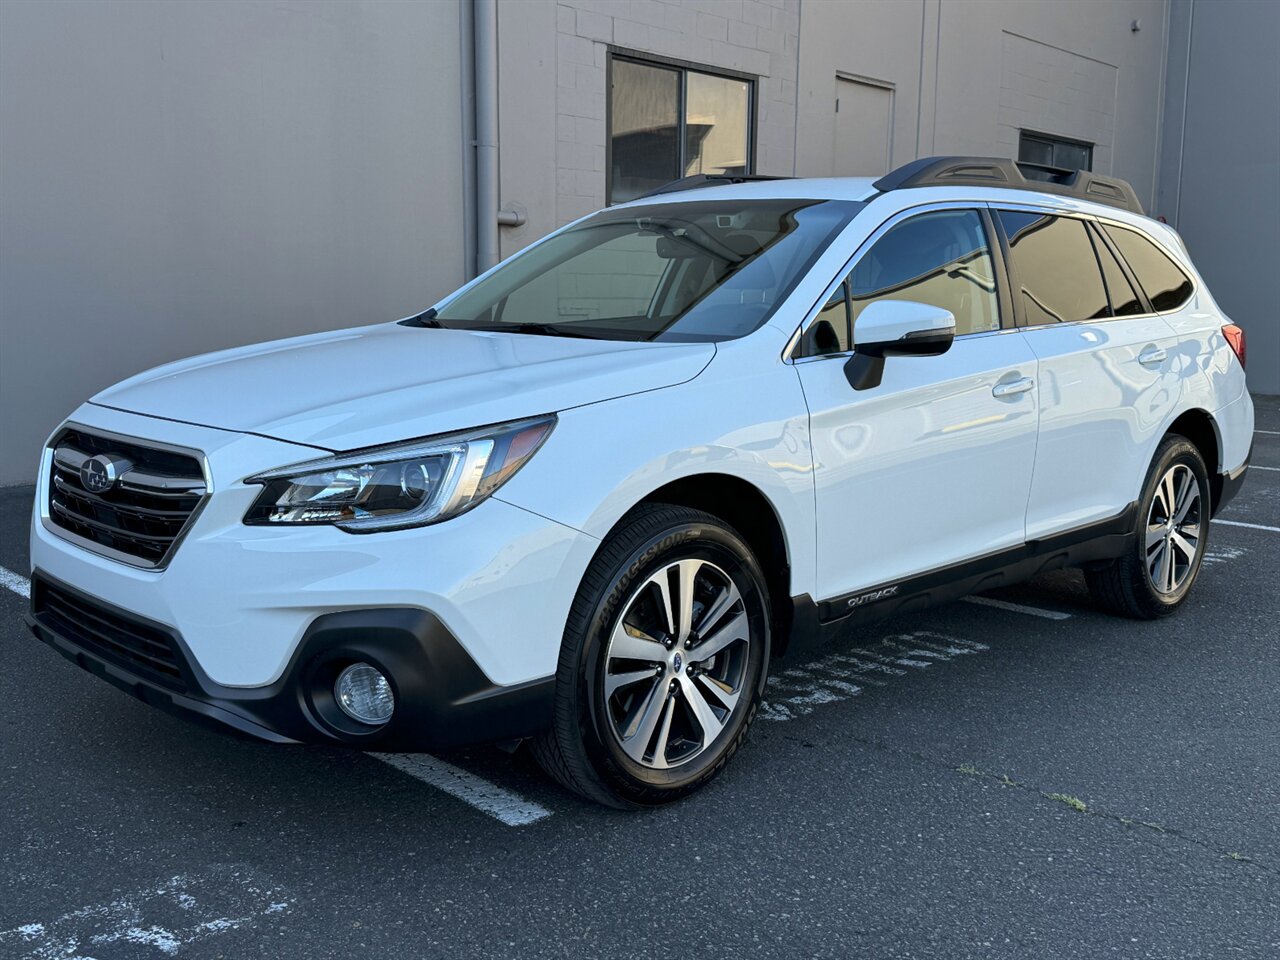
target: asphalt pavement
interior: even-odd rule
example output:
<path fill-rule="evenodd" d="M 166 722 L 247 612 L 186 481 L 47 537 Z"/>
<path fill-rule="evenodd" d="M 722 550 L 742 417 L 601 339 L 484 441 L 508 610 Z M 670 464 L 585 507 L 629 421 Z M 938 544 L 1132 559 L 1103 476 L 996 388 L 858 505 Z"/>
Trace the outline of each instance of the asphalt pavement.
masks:
<path fill-rule="evenodd" d="M 1170 621 L 1143 623 L 1112 618 L 1092 605 L 1076 572 L 1049 574 L 1029 584 L 874 626 L 859 642 L 776 664 L 764 715 L 723 777 L 679 805 L 640 815 L 605 810 L 578 800 L 546 780 L 526 754 L 481 748 L 396 764 L 358 753 L 314 747 L 278 747 L 232 738 L 153 710 L 78 669 L 29 636 L 22 623 L 31 488 L 0 489 L 0 567 L 17 575 L 0 581 L 0 803 L 0 958 L 211 958 L 642 957 L 646 958 L 893 957 L 1275 958 L 1280 952 L 1280 397 L 1257 397 L 1256 468 L 1238 498 L 1212 527 L 1207 564 L 1187 606 Z"/>

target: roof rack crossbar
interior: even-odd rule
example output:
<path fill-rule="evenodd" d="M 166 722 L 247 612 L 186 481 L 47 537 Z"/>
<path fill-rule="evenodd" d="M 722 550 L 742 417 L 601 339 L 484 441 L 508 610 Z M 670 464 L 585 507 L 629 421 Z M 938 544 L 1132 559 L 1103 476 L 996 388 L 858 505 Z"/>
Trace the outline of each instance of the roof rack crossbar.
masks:
<path fill-rule="evenodd" d="M 989 157 L 942 156 L 918 159 L 902 166 L 876 181 L 873 186 L 881 192 L 927 186 L 981 186 L 1052 193 L 1113 206 L 1144 215 L 1141 203 L 1131 185 L 1123 179 L 1100 176 L 1091 172 Z"/>
<path fill-rule="evenodd" d="M 711 186 L 775 180 L 792 179 L 784 176 L 762 175 L 702 174 L 697 174 L 672 181 L 660 187 L 642 194 L 634 199 L 643 199 L 664 194 Z"/>

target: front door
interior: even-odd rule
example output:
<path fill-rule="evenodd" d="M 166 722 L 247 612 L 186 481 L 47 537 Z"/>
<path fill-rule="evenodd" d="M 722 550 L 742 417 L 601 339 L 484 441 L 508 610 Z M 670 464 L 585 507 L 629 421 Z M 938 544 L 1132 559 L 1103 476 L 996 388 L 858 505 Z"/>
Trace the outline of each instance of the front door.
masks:
<path fill-rule="evenodd" d="M 795 364 L 809 406 L 815 471 L 818 600 L 855 601 L 862 591 L 1024 543 L 1024 516 L 1036 446 L 1036 360 L 1020 332 L 1002 326 L 996 268 L 983 212 L 951 206 L 898 216 L 881 227 L 799 343 L 805 356 Z M 844 323 L 851 323 L 854 344 L 857 338 L 857 316 L 868 303 L 887 298 L 922 302 L 948 309 L 956 316 L 957 336 L 949 352 L 937 357 L 890 357 L 879 386 L 855 392 L 843 372 L 850 340 Z"/>

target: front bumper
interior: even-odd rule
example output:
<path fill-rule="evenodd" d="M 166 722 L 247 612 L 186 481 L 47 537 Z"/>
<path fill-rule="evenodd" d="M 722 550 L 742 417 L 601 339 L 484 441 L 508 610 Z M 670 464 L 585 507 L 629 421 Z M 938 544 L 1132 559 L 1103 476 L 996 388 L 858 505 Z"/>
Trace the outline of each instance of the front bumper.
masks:
<path fill-rule="evenodd" d="M 438 618 L 425 611 L 406 608 L 369 609 L 324 615 L 313 622 L 294 653 L 288 668 L 276 682 L 260 688 L 234 688 L 215 683 L 204 673 L 179 634 L 37 573 L 32 582 L 32 606 L 27 622 L 34 635 L 80 667 L 155 707 L 276 743 L 340 743 L 366 748 L 409 751 L 530 737 L 550 726 L 554 677 L 506 687 L 494 686 Z M 334 703 L 331 686 L 339 671 L 354 661 L 370 662 L 391 680 L 397 706 L 389 723 L 370 728 L 345 716 Z"/>
<path fill-rule="evenodd" d="M 213 492 L 163 569 L 139 569 L 69 541 L 41 518 L 49 479 L 41 476 L 31 538 L 32 584 L 53 584 L 161 639 L 171 637 L 182 685 L 96 647 L 37 609 L 31 625 L 37 636 L 82 666 L 145 700 L 274 740 L 376 743 L 379 748 L 420 748 L 528 735 L 544 723 L 542 698 L 556 670 L 563 630 L 578 584 L 599 543 L 590 536 L 494 498 L 457 518 L 429 527 L 357 536 L 329 527 L 266 528 L 245 526 L 241 518 L 261 489 L 241 478 L 318 455 L 313 448 L 85 405 L 72 418 L 86 428 L 198 450 L 205 455 Z M 316 664 L 331 662 L 334 649 L 388 665 L 397 696 L 397 718 L 377 737 L 326 719 Z"/>

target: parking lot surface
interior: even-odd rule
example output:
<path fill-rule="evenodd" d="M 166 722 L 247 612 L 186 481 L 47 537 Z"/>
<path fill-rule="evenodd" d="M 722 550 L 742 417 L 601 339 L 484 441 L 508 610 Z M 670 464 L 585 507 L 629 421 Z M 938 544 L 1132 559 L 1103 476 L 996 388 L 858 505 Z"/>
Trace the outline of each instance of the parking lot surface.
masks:
<path fill-rule="evenodd" d="M 775 663 L 763 715 L 725 775 L 695 797 L 654 813 L 628 814 L 596 808 L 554 787 L 525 755 L 484 748 L 433 757 L 383 757 L 312 747 L 277 747 L 231 738 L 148 708 L 74 666 L 29 636 L 22 622 L 31 488 L 0 489 L 0 777 L 0 958 L 50 958 L 797 957 L 1278 957 L 1280 945 L 1280 397 L 1258 397 L 1253 469 L 1239 497 L 1212 526 L 1206 565 L 1187 605 L 1175 618 L 1154 624 L 1115 619 L 1095 609 L 1074 571 L 870 627 L 858 642 Z"/>

